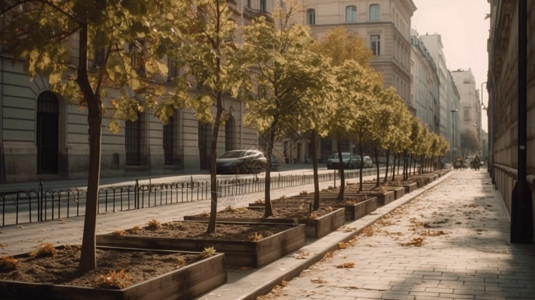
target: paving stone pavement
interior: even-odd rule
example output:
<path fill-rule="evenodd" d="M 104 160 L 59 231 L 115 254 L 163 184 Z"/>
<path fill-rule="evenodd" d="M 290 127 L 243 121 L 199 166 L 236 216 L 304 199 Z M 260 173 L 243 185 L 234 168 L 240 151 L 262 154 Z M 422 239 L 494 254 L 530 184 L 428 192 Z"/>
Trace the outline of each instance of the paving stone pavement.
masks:
<path fill-rule="evenodd" d="M 341 244 L 343 249 L 330 252 L 319 262 L 304 270 L 296 277 L 277 286 L 268 294 L 257 298 L 262 300 L 285 299 L 335 299 L 339 300 L 360 299 L 535 299 L 535 245 L 512 245 L 509 241 L 509 219 L 502 201 L 496 193 L 487 174 L 483 171 L 453 171 L 447 179 L 384 216 L 372 225 L 365 228 L 348 243 Z"/>

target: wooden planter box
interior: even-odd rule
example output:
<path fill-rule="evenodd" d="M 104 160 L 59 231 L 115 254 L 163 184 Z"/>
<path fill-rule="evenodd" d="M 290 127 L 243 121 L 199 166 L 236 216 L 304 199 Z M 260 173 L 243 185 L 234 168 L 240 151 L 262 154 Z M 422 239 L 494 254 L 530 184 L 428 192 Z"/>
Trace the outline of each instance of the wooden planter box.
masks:
<path fill-rule="evenodd" d="M 118 236 L 110 234 L 102 235 L 97 235 L 96 239 L 97 245 L 114 246 L 120 246 L 136 248 L 149 249 L 183 250 L 188 251 L 201 251 L 207 247 L 214 247 L 217 252 L 221 252 L 225 254 L 226 264 L 230 266 L 247 267 L 261 267 L 274 261 L 285 255 L 294 251 L 304 246 L 306 242 L 305 229 L 304 225 L 293 226 L 289 225 L 287 230 L 275 234 L 258 241 L 236 240 L 197 239 L 183 238 L 174 238 L 134 236 Z"/>
<path fill-rule="evenodd" d="M 394 191 L 387 191 L 385 192 L 366 192 L 364 193 L 368 196 L 375 197 L 377 198 L 377 204 L 378 206 L 382 206 L 392 202 L 395 200 L 395 195 Z"/>
<path fill-rule="evenodd" d="M 410 193 L 418 188 L 417 183 L 415 182 L 411 183 L 408 183 L 404 184 L 405 192 L 406 193 Z"/>
<path fill-rule="evenodd" d="M 66 299 L 91 300 L 96 299 L 103 300 L 112 299 L 116 300 L 125 299 L 192 299 L 214 289 L 227 281 L 227 275 L 224 265 L 224 254 L 217 254 L 213 256 L 176 270 L 128 287 L 123 289 L 108 289 L 62 285 L 0 280 L 0 299 Z M 126 251 L 138 251 L 134 249 L 123 249 Z"/>
<path fill-rule="evenodd" d="M 348 221 L 352 221 L 356 220 L 369 213 L 369 212 L 365 207 L 370 205 L 365 202 L 370 201 L 375 202 L 375 206 L 374 211 L 377 206 L 377 197 L 367 197 L 362 194 L 356 193 L 346 193 L 344 199 L 344 204 L 339 206 L 345 208 L 345 219 Z M 322 202 L 322 200 L 328 200 L 332 201 L 337 199 L 339 193 L 321 193 L 320 196 L 320 205 Z M 304 199 L 312 201 L 314 197 L 314 194 L 308 194 L 306 195 L 293 196 L 289 199 Z M 258 208 L 263 209 L 265 204 L 254 203 L 250 203 L 248 208 Z M 271 203 L 276 206 L 279 202 L 281 203 L 289 200 L 276 200 Z M 347 201 L 355 201 L 355 204 L 348 204 Z"/>
<path fill-rule="evenodd" d="M 370 197 L 365 200 L 359 202 L 355 204 L 345 204 L 344 208 L 345 210 L 345 217 L 347 221 L 353 221 L 358 219 L 374 211 L 377 207 L 377 197 Z"/>
<path fill-rule="evenodd" d="M 321 216 L 316 219 L 299 219 L 298 222 L 306 225 L 306 237 L 311 238 L 320 238 L 335 230 L 345 224 L 345 208 L 339 208 L 327 214 Z M 245 218 L 233 217 L 227 218 L 217 217 L 217 223 L 228 223 L 239 222 L 248 224 L 261 223 L 293 224 L 297 220 L 290 218 L 286 218 L 282 217 L 278 218 Z M 184 220 L 195 221 L 206 221 L 208 217 L 194 216 L 184 216 Z"/>
<path fill-rule="evenodd" d="M 404 196 L 405 194 L 405 188 L 403 187 L 396 187 L 398 188 L 394 188 L 395 198 L 396 200 Z"/>

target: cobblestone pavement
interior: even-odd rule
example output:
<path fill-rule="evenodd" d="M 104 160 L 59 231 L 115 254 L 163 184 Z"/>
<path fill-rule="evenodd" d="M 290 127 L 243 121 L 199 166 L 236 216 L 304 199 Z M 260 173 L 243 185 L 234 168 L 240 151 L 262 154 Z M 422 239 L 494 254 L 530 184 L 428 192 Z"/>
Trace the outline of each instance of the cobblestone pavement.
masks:
<path fill-rule="evenodd" d="M 375 224 L 366 228 L 347 244 L 339 244 L 340 249 L 329 253 L 319 262 L 301 272 L 299 276 L 274 288 L 270 293 L 257 299 L 335 299 L 339 300 L 352 299 L 535 299 L 535 245 L 510 245 L 509 240 L 509 218 L 486 173 L 479 171 L 454 171 L 449 178 L 378 220 Z"/>

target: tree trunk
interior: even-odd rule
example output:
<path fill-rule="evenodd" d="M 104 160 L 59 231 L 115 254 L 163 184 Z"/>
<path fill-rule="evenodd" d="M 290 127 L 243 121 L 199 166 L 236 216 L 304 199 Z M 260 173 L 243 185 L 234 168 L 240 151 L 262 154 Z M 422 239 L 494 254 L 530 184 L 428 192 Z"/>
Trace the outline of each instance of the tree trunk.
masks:
<path fill-rule="evenodd" d="M 389 164 L 390 160 L 389 162 L 390 153 L 390 149 L 389 148 L 386 152 L 386 161 L 385 172 L 384 183 L 387 183 L 388 179 Z"/>
<path fill-rule="evenodd" d="M 217 192 L 218 188 L 217 183 L 217 170 L 216 166 L 217 152 L 217 144 L 219 129 L 221 122 L 222 115 L 223 109 L 222 102 L 223 92 L 218 92 L 216 96 L 216 118 L 215 118 L 212 130 L 212 135 L 210 147 L 210 181 L 211 203 L 210 214 L 209 221 L 206 233 L 211 233 L 215 232 L 216 226 L 217 207 L 218 201 L 218 196 Z"/>
<path fill-rule="evenodd" d="M 100 97 L 92 89 L 87 76 L 87 25 L 83 25 L 80 30 L 79 43 L 79 61 L 77 77 L 77 82 L 85 98 L 88 107 L 89 161 L 87 193 L 82 242 L 81 255 L 79 265 L 79 271 L 86 272 L 96 269 L 96 224 L 98 205 L 98 195 L 100 174 L 101 156 L 101 140 L 102 108 Z"/>
<path fill-rule="evenodd" d="M 314 191 L 313 209 L 318 211 L 320 204 L 320 196 L 319 184 L 318 169 L 317 154 L 316 139 L 317 137 L 316 132 L 312 132 L 311 135 L 311 146 L 312 144 L 311 150 L 313 169 Z"/>
<path fill-rule="evenodd" d="M 342 161 L 341 143 L 339 139 L 337 139 L 336 142 L 338 154 L 339 162 L 340 185 L 340 190 L 337 199 L 341 201 L 344 199 L 345 191 L 345 177 L 343 159 Z"/>
<path fill-rule="evenodd" d="M 268 148 L 266 153 L 268 162 L 266 167 L 265 184 L 265 196 L 264 203 L 265 201 L 264 217 L 269 217 L 273 215 L 273 211 L 272 204 L 270 196 L 271 186 L 271 158 L 275 137 L 275 127 L 277 123 L 277 119 L 276 117 L 270 129 L 269 134 Z"/>
<path fill-rule="evenodd" d="M 363 145 L 361 141 L 359 141 L 359 151 L 361 162 L 360 161 L 359 174 L 359 191 L 362 191 L 363 189 L 363 168 L 364 154 Z"/>
<path fill-rule="evenodd" d="M 379 187 L 380 185 L 380 171 L 379 162 L 378 158 L 379 158 L 377 147 L 375 147 L 374 150 L 375 159 L 376 163 L 376 187 Z"/>

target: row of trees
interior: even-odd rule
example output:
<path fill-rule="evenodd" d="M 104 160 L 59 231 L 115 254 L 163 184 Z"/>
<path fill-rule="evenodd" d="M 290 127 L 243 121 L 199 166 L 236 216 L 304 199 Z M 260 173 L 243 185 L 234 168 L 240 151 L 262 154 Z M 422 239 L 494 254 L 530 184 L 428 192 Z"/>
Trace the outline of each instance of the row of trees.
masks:
<path fill-rule="evenodd" d="M 318 138 L 329 136 L 336 139 L 338 146 L 343 139 L 352 139 L 362 149 L 366 145 L 393 153 L 412 154 L 422 158 L 440 157 L 448 148 L 444 139 L 430 132 L 411 115 L 395 90 L 383 88 L 381 77 L 369 67 L 370 52 L 360 39 L 350 36 L 342 29 L 337 29 L 320 41 L 312 39 L 307 26 L 295 24 L 291 21 L 302 13 L 296 1 L 290 0 L 273 14 L 273 21 L 260 17 L 247 26 L 238 28 L 228 0 L 34 0 L 14 0 L 1 5 L 2 26 L 1 33 L 4 50 L 13 54 L 14 59 L 23 59 L 26 72 L 33 78 L 40 74 L 48 76 L 51 89 L 88 110 L 89 140 L 89 156 L 88 185 L 80 271 L 96 269 L 95 231 L 101 159 L 101 133 L 103 114 L 111 114 L 110 130 L 118 132 L 122 120 L 135 121 L 139 112 L 149 109 L 165 123 L 176 109 L 191 108 L 199 120 L 212 123 L 210 167 L 211 173 L 211 212 L 207 232 L 215 231 L 217 204 L 216 158 L 219 129 L 226 119 L 224 98 L 228 96 L 244 101 L 246 108 L 245 125 L 255 127 L 261 135 L 267 137 L 267 157 L 270 161 L 274 143 L 294 131 L 307 134 L 315 146 Z M 175 78 L 171 87 L 159 84 L 154 80 L 159 75 L 167 75 L 168 67 L 161 62 L 167 57 L 182 68 L 181 74 Z M 270 162 L 266 172 L 265 216 L 273 215 L 270 197 Z M 317 178 L 317 153 L 312 146 L 316 195 L 314 206 L 319 207 L 319 186 Z M 88 58 L 96 50 L 104 54 L 96 69 L 88 68 Z"/>

